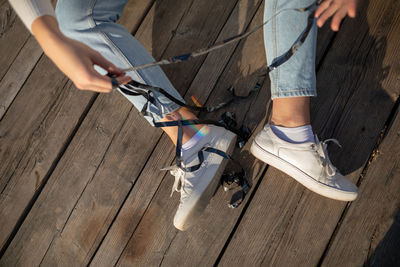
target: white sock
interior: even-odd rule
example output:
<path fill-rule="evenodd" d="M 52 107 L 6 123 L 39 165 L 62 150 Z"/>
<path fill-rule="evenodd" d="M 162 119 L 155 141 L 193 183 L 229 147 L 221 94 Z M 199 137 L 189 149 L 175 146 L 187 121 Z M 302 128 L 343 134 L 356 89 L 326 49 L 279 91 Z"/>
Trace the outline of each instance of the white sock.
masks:
<path fill-rule="evenodd" d="M 281 139 L 288 142 L 293 143 L 315 142 L 314 136 L 311 125 L 307 125 L 293 128 L 277 126 L 270 124 L 271 128 L 274 133 Z"/>

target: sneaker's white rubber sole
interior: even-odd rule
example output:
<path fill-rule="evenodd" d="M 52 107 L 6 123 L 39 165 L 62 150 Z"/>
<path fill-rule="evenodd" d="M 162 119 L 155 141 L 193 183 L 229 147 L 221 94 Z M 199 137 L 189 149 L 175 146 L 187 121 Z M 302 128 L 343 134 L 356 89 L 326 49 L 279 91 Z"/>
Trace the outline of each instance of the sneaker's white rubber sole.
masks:
<path fill-rule="evenodd" d="M 215 174 L 210 182 L 201 195 L 201 196 L 191 207 L 187 213 L 185 217 L 180 219 L 179 222 L 174 221 L 174 226 L 179 230 L 184 231 L 188 229 L 198 221 L 198 219 L 203 212 L 210 201 L 212 197 L 220 183 L 220 179 L 227 164 L 229 160 L 221 157 L 221 161 Z M 235 147 L 236 141 L 237 136 L 232 133 L 228 132 L 228 134 L 232 134 L 233 138 L 226 152 L 227 155 L 231 155 Z"/>
<path fill-rule="evenodd" d="M 337 200 L 346 201 L 352 201 L 356 199 L 358 192 L 354 192 L 341 190 L 322 183 L 316 180 L 295 166 L 279 157 L 265 150 L 254 140 L 251 146 L 250 150 L 253 155 L 257 158 L 266 163 L 276 168 L 290 176 L 303 185 L 312 191 L 326 197 Z"/>

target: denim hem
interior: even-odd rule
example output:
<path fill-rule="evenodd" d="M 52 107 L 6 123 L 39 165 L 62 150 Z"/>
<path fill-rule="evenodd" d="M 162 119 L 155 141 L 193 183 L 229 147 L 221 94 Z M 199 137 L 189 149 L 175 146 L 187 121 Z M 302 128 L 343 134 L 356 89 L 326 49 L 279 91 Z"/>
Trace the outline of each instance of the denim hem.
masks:
<path fill-rule="evenodd" d="M 175 111 L 181 107 L 181 106 L 175 103 L 172 103 L 166 106 L 165 104 L 163 107 L 163 111 L 162 113 L 158 113 L 152 112 L 154 119 L 155 122 L 157 122 L 164 118 L 167 115 Z M 151 124 L 153 126 L 154 126 L 152 122 Z"/>
<path fill-rule="evenodd" d="M 278 89 L 278 92 L 275 92 L 271 94 L 271 99 L 289 97 L 299 97 L 310 96 L 314 97 L 318 95 L 317 94 L 316 90 L 314 90 L 301 88 L 299 89 L 293 89 L 285 91 L 281 90 Z"/>

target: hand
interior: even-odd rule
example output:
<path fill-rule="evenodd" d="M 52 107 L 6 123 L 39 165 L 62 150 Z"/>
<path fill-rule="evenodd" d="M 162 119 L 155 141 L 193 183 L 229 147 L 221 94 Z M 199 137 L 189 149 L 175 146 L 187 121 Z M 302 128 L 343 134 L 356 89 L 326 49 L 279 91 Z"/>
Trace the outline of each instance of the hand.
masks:
<path fill-rule="evenodd" d="M 315 17 L 318 18 L 317 23 L 318 26 L 321 27 L 323 26 L 327 19 L 333 15 L 333 18 L 331 24 L 331 29 L 334 31 L 338 31 L 340 26 L 342 19 L 347 15 L 353 19 L 356 15 L 357 0 L 324 0 L 317 9 L 315 13 Z"/>
<path fill-rule="evenodd" d="M 97 65 L 104 69 L 108 72 L 117 76 L 117 81 L 121 84 L 125 84 L 131 80 L 130 76 L 126 76 L 124 72 L 105 59 L 101 54 L 82 43 L 66 37 L 59 31 L 57 22 L 55 18 L 51 16 L 43 16 L 36 19 L 32 25 L 32 31 L 38 41 L 46 54 L 57 66 L 60 70 L 70 78 L 78 89 L 100 92 L 110 92 L 112 87 L 110 78 L 99 73 L 94 69 L 94 65 Z"/>

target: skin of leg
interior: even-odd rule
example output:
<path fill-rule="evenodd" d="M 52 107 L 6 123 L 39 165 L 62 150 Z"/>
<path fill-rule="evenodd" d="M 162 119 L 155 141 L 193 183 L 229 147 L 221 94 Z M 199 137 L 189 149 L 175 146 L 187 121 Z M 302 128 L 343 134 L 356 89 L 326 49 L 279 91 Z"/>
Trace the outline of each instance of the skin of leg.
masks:
<path fill-rule="evenodd" d="M 273 106 L 272 110 L 271 123 L 277 126 L 290 127 L 297 127 L 306 125 L 310 124 L 310 97 L 289 97 L 285 98 L 277 98 L 273 100 Z"/>
<path fill-rule="evenodd" d="M 182 120 L 196 120 L 198 119 L 196 115 L 192 113 L 189 109 L 182 107 L 177 110 L 169 114 L 160 120 L 159 122 L 173 121 Z M 183 144 L 190 140 L 190 139 L 205 125 L 201 124 L 199 125 L 187 126 L 183 126 L 182 144 Z M 177 137 L 178 133 L 178 128 L 177 126 L 175 127 L 161 127 L 161 128 L 169 137 L 176 146 Z"/>
<path fill-rule="evenodd" d="M 285 63 L 270 72 L 271 86 L 271 96 L 273 100 L 271 123 L 278 126 L 289 127 L 297 127 L 310 124 L 310 96 L 316 96 L 315 58 L 317 29 L 316 25 L 314 25 L 305 41 L 298 51 Z M 286 52 L 299 36 L 307 23 L 309 14 L 291 11 L 284 11 L 281 15 L 273 18 L 264 28 L 264 40 L 267 57 L 267 61 L 269 65 Z M 304 6 L 308 6 L 313 3 L 313 0 L 271 0 L 265 1 L 264 12 L 264 20 L 271 18 L 276 13 L 289 8 Z"/>

